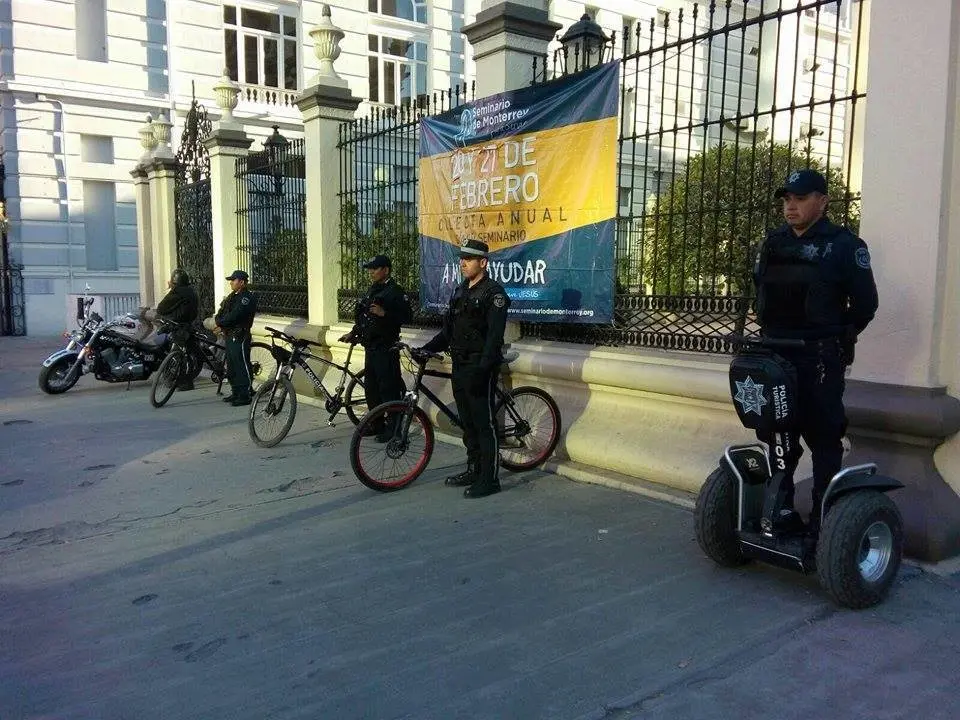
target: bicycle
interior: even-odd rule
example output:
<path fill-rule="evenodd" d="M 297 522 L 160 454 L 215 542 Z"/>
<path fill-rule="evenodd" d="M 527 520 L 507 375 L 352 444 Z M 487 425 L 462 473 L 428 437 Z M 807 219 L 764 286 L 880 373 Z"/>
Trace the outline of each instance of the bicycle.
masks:
<path fill-rule="evenodd" d="M 364 370 L 353 372 L 349 367 L 355 344 L 349 344 L 346 362 L 342 365 L 309 352 L 309 346 L 324 347 L 319 343 L 291 336 L 273 328 L 265 327 L 271 338 L 271 353 L 278 363 L 274 378 L 264 383 L 253 397 L 248 422 L 248 428 L 251 438 L 260 447 L 273 447 L 284 439 L 292 426 L 297 412 L 297 396 L 291 379 L 296 368 L 302 369 L 325 399 L 324 408 L 329 414 L 327 424 L 333 428 L 336 415 L 343 409 L 353 424 L 361 422 L 356 409 L 362 407 L 361 416 L 366 409 L 366 396 L 363 382 Z M 341 372 L 335 391 L 330 392 L 306 361 L 310 359 Z M 276 422 L 280 423 L 277 432 L 270 434 L 258 424 L 258 419 L 263 420 L 265 425 Z M 292 351 L 276 345 L 278 339 L 292 346 Z"/>
<path fill-rule="evenodd" d="M 434 446 L 434 430 L 430 418 L 418 404 L 421 392 L 457 427 L 463 427 L 456 412 L 440 400 L 423 382 L 424 376 L 450 380 L 452 373 L 426 368 L 430 359 L 443 359 L 441 354 L 415 350 L 403 342 L 394 346 L 404 352 L 415 365 L 413 389 L 407 392 L 402 400 L 386 402 L 372 409 L 362 420 L 354 432 L 350 447 L 351 466 L 361 483 L 374 490 L 385 492 L 396 491 L 409 485 L 424 471 L 432 455 Z M 498 381 L 494 411 L 500 448 L 500 465 L 508 470 L 519 472 L 532 469 L 543 464 L 555 449 L 560 437 L 561 417 L 557 404 L 547 391 L 531 386 L 524 386 L 507 390 Z M 375 429 L 393 427 L 393 434 L 387 442 L 379 442 Z M 506 366 L 517 357 L 515 352 L 503 360 Z"/>
<path fill-rule="evenodd" d="M 189 325 L 163 321 L 157 331 L 169 333 L 173 339 L 173 347 L 159 367 L 152 383 L 150 398 L 152 406 L 159 409 L 166 404 L 184 379 L 193 381 L 206 366 L 211 372 L 211 379 L 217 386 L 217 395 L 222 395 L 222 385 L 227 376 L 225 346 L 206 332 Z M 268 372 L 267 364 L 261 357 L 260 351 L 270 352 L 270 346 L 261 342 L 251 342 L 251 375 L 255 380 Z"/>

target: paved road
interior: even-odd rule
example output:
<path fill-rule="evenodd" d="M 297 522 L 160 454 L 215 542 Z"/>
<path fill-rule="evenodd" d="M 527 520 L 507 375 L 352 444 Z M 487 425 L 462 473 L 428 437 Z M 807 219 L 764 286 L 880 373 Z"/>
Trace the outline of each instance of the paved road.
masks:
<path fill-rule="evenodd" d="M 582 718 L 749 719 L 957 718 L 960 653 L 960 580 L 908 565 L 884 606 L 860 613 L 836 610 L 811 579 L 756 565 L 734 572 L 713 567 L 695 546 L 689 509 L 618 490 L 573 482 L 544 473 L 506 477 L 506 493 L 472 502 L 442 484 L 442 476 L 462 457 L 460 448 L 441 444 L 427 474 L 403 492 L 377 495 L 354 480 L 346 458 L 349 426 L 327 427 L 304 405 L 291 436 L 273 450 L 259 450 L 247 438 L 244 410 L 224 406 L 209 386 L 179 394 L 161 411 L 150 408 L 145 384 L 110 386 L 85 378 L 65 396 L 47 397 L 36 389 L 36 368 L 55 341 L 1 338 L 0 343 L 0 718 L 42 720 L 461 718 L 578 720 Z"/>

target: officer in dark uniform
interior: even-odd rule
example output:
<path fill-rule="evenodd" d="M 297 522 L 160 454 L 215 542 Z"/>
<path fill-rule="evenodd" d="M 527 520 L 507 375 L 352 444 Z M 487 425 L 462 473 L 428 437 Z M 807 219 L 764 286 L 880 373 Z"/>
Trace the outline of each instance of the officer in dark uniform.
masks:
<path fill-rule="evenodd" d="M 199 299 L 187 272 L 177 267 L 172 272 L 167 284 L 168 292 L 153 311 L 142 307 L 140 317 L 153 323 L 159 318 L 164 318 L 173 322 L 192 326 L 199 318 Z M 177 386 L 178 391 L 189 391 L 194 389 L 193 380 L 188 377 L 180 377 Z"/>
<path fill-rule="evenodd" d="M 813 470 L 813 509 L 808 527 L 813 534 L 819 531 L 819 512 L 823 495 L 833 475 L 842 468 L 842 441 L 847 425 L 842 399 L 845 367 L 853 362 L 855 340 L 873 318 L 879 304 L 867 245 L 850 231 L 831 222 L 825 216 L 828 201 L 826 180 L 814 170 L 801 170 L 791 174 L 784 185 L 775 192 L 775 197 L 782 199 L 785 224 L 769 232 L 761 248 L 755 269 L 758 320 L 764 337 L 805 339 L 804 349 L 777 349 L 777 353 L 793 364 L 797 370 L 800 432 L 811 451 Z M 785 510 L 781 518 L 781 526 L 797 526 L 801 520 L 793 508 L 793 475 L 802 453 L 798 438 L 791 432 L 784 468 L 787 473 Z"/>
<path fill-rule="evenodd" d="M 399 339 L 401 326 L 412 320 L 412 312 L 403 288 L 391 277 L 392 265 L 390 258 L 384 255 L 377 255 L 363 265 L 372 283 L 366 294 L 357 305 L 355 313 L 355 322 L 351 331 L 340 338 L 340 342 L 361 343 L 365 350 L 365 375 L 364 386 L 368 408 L 372 409 L 381 403 L 401 399 L 404 391 L 399 353 L 393 346 Z M 376 435 L 383 443 L 390 439 L 384 427 L 370 427 L 367 434 Z"/>
<path fill-rule="evenodd" d="M 487 275 L 488 245 L 471 238 L 462 245 L 460 253 L 460 267 L 464 280 L 454 291 L 441 331 L 421 349 L 436 353 L 448 349 L 453 359 L 452 390 L 463 429 L 463 441 L 467 451 L 467 470 L 446 479 L 448 485 L 467 486 L 464 495 L 469 498 L 483 497 L 501 491 L 498 477 L 499 451 L 493 412 L 496 385 L 502 353 L 509 300 L 503 287 Z"/>
<path fill-rule="evenodd" d="M 232 392 L 224 401 L 234 406 L 250 405 L 252 379 L 250 355 L 251 329 L 256 311 L 256 297 L 247 288 L 249 277 L 247 273 L 241 270 L 235 270 L 227 279 L 230 283 L 232 292 L 223 301 L 215 319 L 217 330 L 226 336 L 226 355 L 228 379 Z"/>

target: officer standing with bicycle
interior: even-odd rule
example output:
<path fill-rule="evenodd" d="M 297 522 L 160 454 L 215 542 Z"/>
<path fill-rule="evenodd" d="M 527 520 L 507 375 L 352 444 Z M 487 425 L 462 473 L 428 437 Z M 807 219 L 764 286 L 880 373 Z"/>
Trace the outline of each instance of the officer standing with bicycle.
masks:
<path fill-rule="evenodd" d="M 453 393 L 463 430 L 463 441 L 467 451 L 467 470 L 446 479 L 448 485 L 465 487 L 464 496 L 470 498 L 484 497 L 501 491 L 498 475 L 499 451 L 493 408 L 508 309 L 510 302 L 503 287 L 487 275 L 488 246 L 479 240 L 469 239 L 462 244 L 460 254 L 460 268 L 464 279 L 454 292 L 440 332 L 420 349 L 436 353 L 449 349 L 453 361 L 452 376 Z"/>
<path fill-rule="evenodd" d="M 779 348 L 777 352 L 796 368 L 799 405 L 799 432 L 811 450 L 813 470 L 812 514 L 807 528 L 813 537 L 819 532 L 819 512 L 825 490 L 834 474 L 842 468 L 842 441 L 847 425 L 843 403 L 845 367 L 853 363 L 855 340 L 873 318 L 879 304 L 868 248 L 858 236 L 824 217 L 828 203 L 826 179 L 813 169 L 793 172 L 784 185 L 775 192 L 775 198 L 782 199 L 785 224 L 769 232 L 761 248 L 755 268 L 758 322 L 765 337 L 805 340 L 803 349 Z M 796 527 L 802 523 L 794 508 L 793 475 L 802 453 L 798 438 L 793 437 L 785 458 L 776 458 L 783 466 L 774 469 L 787 472 L 781 527 Z M 773 439 L 761 437 L 768 444 Z"/>
<path fill-rule="evenodd" d="M 247 288 L 249 277 L 247 273 L 241 270 L 236 270 L 226 278 L 230 283 L 232 293 L 225 297 L 215 318 L 217 334 L 222 332 L 226 339 L 226 356 L 228 380 L 231 386 L 231 394 L 223 400 L 234 406 L 243 406 L 251 404 L 251 389 L 252 379 L 250 353 L 251 331 L 257 303 L 256 298 Z"/>
<path fill-rule="evenodd" d="M 378 255 L 362 265 L 367 271 L 372 284 L 356 308 L 354 325 L 350 332 L 340 338 L 340 342 L 361 343 L 365 350 L 365 375 L 364 386 L 368 409 L 372 409 L 384 402 L 399 400 L 403 397 L 404 387 L 401 372 L 399 351 L 393 347 L 399 339 L 401 326 L 412 320 L 412 312 L 404 290 L 391 276 L 393 264 L 387 255 Z M 385 427 L 371 427 L 367 431 L 383 442 L 389 440 L 390 434 Z"/>

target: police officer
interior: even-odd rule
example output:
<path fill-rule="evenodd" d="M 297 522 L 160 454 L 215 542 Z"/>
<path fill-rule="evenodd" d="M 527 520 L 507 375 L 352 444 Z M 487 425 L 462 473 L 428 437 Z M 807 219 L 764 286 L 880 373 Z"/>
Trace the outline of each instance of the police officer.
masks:
<path fill-rule="evenodd" d="M 828 203 L 826 178 L 812 169 L 793 172 L 774 195 L 783 201 L 784 224 L 769 232 L 761 248 L 755 269 L 758 320 L 764 337 L 805 339 L 803 349 L 777 349 L 777 353 L 796 366 L 799 404 L 799 432 L 811 450 L 813 470 L 812 511 L 808 527 L 813 536 L 819 531 L 819 513 L 823 495 L 832 476 L 842 468 L 842 440 L 847 424 L 842 400 L 845 367 L 852 363 L 855 340 L 873 318 L 879 304 L 868 248 L 860 238 L 824 217 Z M 792 477 L 802 453 L 797 437 L 791 432 L 786 460 L 786 502 L 780 525 L 790 527 L 801 523 L 793 507 L 794 493 Z"/>
<path fill-rule="evenodd" d="M 401 326 L 412 320 L 412 312 L 403 289 L 391 276 L 393 264 L 387 255 L 378 255 L 363 264 L 372 283 L 366 294 L 357 305 L 355 313 L 355 322 L 351 331 L 340 338 L 340 342 L 361 343 L 365 350 L 365 388 L 367 405 L 370 410 L 384 402 L 401 399 L 404 389 L 401 373 L 399 352 L 392 347 L 399 339 Z M 368 434 L 378 436 L 378 440 L 385 442 L 390 438 L 384 427 L 373 427 L 368 429 Z"/>
<path fill-rule="evenodd" d="M 223 400 L 234 406 L 250 405 L 251 399 L 251 386 L 252 380 L 250 354 L 251 330 L 256 309 L 256 297 L 247 288 L 249 277 L 247 273 L 241 270 L 235 270 L 227 279 L 230 283 L 231 293 L 225 297 L 215 318 L 217 332 L 226 335 L 226 356 L 228 380 L 231 386 L 231 394 Z"/>
<path fill-rule="evenodd" d="M 483 497 L 501 491 L 498 477 L 499 451 L 493 412 L 496 384 L 502 353 L 509 300 L 503 287 L 487 275 L 488 246 L 479 240 L 469 239 L 460 248 L 460 269 L 464 279 L 454 291 L 441 331 L 421 349 L 437 353 L 449 348 L 453 360 L 452 379 L 453 394 L 463 429 L 463 441 L 467 451 L 467 467 L 465 471 L 447 478 L 446 485 L 467 486 L 464 495 L 469 498 Z"/>
<path fill-rule="evenodd" d="M 172 272 L 167 284 L 168 292 L 153 311 L 147 308 L 141 308 L 141 318 L 153 323 L 158 317 L 166 319 L 177 323 L 191 325 L 196 322 L 199 316 L 199 299 L 187 272 L 177 267 Z M 188 377 L 183 377 L 178 381 L 177 390 L 182 391 L 194 390 L 193 380 Z"/>

